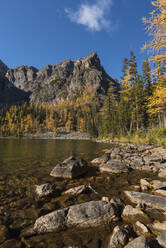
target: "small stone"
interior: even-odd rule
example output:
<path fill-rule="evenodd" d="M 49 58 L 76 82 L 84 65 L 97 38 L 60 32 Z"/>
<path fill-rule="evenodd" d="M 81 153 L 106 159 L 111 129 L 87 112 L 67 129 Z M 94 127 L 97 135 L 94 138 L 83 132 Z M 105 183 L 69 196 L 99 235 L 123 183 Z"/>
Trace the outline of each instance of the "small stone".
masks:
<path fill-rule="evenodd" d="M 120 248 L 127 244 L 127 243 L 129 239 L 129 235 L 128 230 L 125 229 L 125 228 L 118 226 L 116 226 L 113 231 L 113 233 L 109 241 L 108 248 Z"/>
<path fill-rule="evenodd" d="M 151 183 L 154 190 L 156 190 L 166 188 L 166 182 L 165 182 L 158 180 L 153 180 Z"/>
<path fill-rule="evenodd" d="M 149 233 L 149 231 L 145 224 L 144 224 L 139 221 L 137 221 L 134 225 L 134 230 L 137 234 L 138 235 L 148 235 Z"/>
<path fill-rule="evenodd" d="M 159 190 L 155 190 L 155 194 L 157 194 L 157 195 L 166 197 L 166 190 L 158 189 Z"/>
<path fill-rule="evenodd" d="M 150 187 L 150 186 L 149 182 L 145 179 L 140 179 L 140 184 L 142 192 L 143 191 L 147 191 Z"/>
<path fill-rule="evenodd" d="M 166 248 L 166 231 L 163 231 L 165 232 L 161 232 L 163 233 L 157 237 L 157 240 L 160 245 L 164 248 Z"/>
<path fill-rule="evenodd" d="M 40 185 L 36 185 L 36 192 L 39 197 L 40 197 L 49 196 L 47 195 L 55 194 L 56 190 L 56 186 L 55 185 L 50 183 L 45 183 L 47 184 Z"/>
<path fill-rule="evenodd" d="M 135 223 L 135 221 L 139 221 L 147 223 L 151 222 L 150 221 L 149 217 L 142 211 L 138 209 L 134 208 L 130 205 L 126 205 L 122 213 L 122 218 L 126 221 L 130 223 Z"/>
<path fill-rule="evenodd" d="M 105 154 L 100 157 L 94 159 L 90 162 L 96 164 L 105 163 L 109 160 L 110 156 L 107 154 Z"/>
<path fill-rule="evenodd" d="M 151 229 L 153 229 L 155 231 L 159 232 L 166 231 L 166 221 L 162 221 L 164 222 L 156 222 L 151 225 Z"/>
<path fill-rule="evenodd" d="M 165 178 L 166 178 L 166 169 L 161 169 L 158 175 L 158 177 Z"/>
<path fill-rule="evenodd" d="M 109 202 L 109 200 L 110 202 L 109 197 L 106 197 L 104 196 L 100 199 L 103 201 Z"/>
<path fill-rule="evenodd" d="M 149 246 L 148 245 L 145 237 L 139 237 L 135 239 L 127 244 L 124 248 L 149 248 Z"/>

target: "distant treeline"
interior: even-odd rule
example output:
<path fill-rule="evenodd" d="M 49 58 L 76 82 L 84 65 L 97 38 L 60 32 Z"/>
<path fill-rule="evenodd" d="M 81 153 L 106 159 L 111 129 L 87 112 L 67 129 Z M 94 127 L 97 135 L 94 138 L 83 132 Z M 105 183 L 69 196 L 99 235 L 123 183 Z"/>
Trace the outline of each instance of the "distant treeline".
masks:
<path fill-rule="evenodd" d="M 126 57 L 123 61 L 122 75 L 120 83 L 121 88 L 120 95 L 114 92 L 114 89 L 111 85 L 108 91 L 103 105 L 99 104 L 97 95 L 93 91 L 93 87 L 87 88 L 72 100 L 63 102 L 57 106 L 50 104 L 43 103 L 39 104 L 31 104 L 25 103 L 22 105 L 16 105 L 2 108 L 0 112 L 0 136 L 26 136 L 30 134 L 39 134 L 50 131 L 55 135 L 58 131 L 63 130 L 67 132 L 75 132 L 73 131 L 88 132 L 92 136 L 109 136 L 113 138 L 116 136 L 124 136 L 139 130 L 144 130 L 150 127 L 166 127 L 165 104 L 165 86 L 162 77 L 163 73 L 160 66 L 156 77 L 152 77 L 148 59 L 143 62 L 142 71 L 142 75 L 138 74 L 136 59 L 132 50 L 129 61 Z"/>

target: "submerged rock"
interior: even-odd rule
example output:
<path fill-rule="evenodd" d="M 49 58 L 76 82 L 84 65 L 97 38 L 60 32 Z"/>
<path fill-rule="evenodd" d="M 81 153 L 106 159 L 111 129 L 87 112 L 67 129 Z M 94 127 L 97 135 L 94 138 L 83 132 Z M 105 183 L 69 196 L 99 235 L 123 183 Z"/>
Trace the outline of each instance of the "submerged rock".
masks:
<path fill-rule="evenodd" d="M 86 173 L 88 168 L 87 163 L 85 160 L 72 157 L 70 157 L 64 161 L 60 164 L 57 164 L 51 172 L 50 175 L 54 177 L 70 178 L 71 179 L 75 178 L 82 175 L 82 174 Z"/>
<path fill-rule="evenodd" d="M 91 186 L 85 185 L 81 185 L 77 187 L 75 187 L 65 191 L 64 193 L 63 191 L 63 195 L 67 195 L 68 194 L 74 196 L 76 196 L 83 193 L 93 192 L 97 194 L 97 193 Z"/>
<path fill-rule="evenodd" d="M 115 173 L 119 173 L 128 172 L 129 169 L 127 165 L 118 160 L 109 160 L 108 162 L 100 165 L 100 171 L 103 172 Z"/>
<path fill-rule="evenodd" d="M 99 201 L 89 201 L 91 202 L 81 203 L 83 204 L 74 205 L 64 209 L 55 211 L 41 217 L 37 219 L 34 225 L 33 232 L 39 234 L 53 232 L 57 232 L 62 231 L 68 228 L 87 228 L 94 227 L 107 223 L 118 220 L 117 211 L 117 210 L 113 204 L 107 202 Z"/>
<path fill-rule="evenodd" d="M 143 193 L 132 191 L 126 191 L 124 192 L 125 194 L 131 201 L 132 202 L 136 204 L 146 204 L 146 206 L 154 208 L 158 208 L 161 209 L 166 210 L 166 198 L 164 197 L 156 196 L 145 193 Z"/>
<path fill-rule="evenodd" d="M 53 194 L 57 193 L 56 192 L 56 187 L 55 185 L 50 183 L 45 183 L 47 184 L 40 185 L 36 185 L 36 192 L 39 197 L 42 197 L 47 196 Z"/>

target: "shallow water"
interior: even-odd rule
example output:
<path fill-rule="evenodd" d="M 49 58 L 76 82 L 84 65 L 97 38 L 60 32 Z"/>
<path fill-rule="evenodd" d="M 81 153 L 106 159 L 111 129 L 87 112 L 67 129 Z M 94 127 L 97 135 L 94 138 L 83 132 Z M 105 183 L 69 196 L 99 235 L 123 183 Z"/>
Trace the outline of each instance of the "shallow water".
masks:
<path fill-rule="evenodd" d="M 94 158 L 103 154 L 102 149 L 111 148 L 109 144 L 97 143 L 90 141 L 61 140 L 46 140 L 16 139 L 0 139 L 0 244 L 4 241 L 2 248 L 13 247 L 55 248 L 68 247 L 75 244 L 78 247 L 92 248 L 105 247 L 106 243 L 107 237 L 112 230 L 114 225 L 102 227 L 94 230 L 71 230 L 57 234 L 38 235 L 28 238 L 21 238 L 19 233 L 33 225 L 37 217 L 58 209 L 92 200 L 99 200 L 103 196 L 119 196 L 123 200 L 123 190 L 127 189 L 133 185 L 139 184 L 140 178 L 152 176 L 144 172 L 133 171 L 129 173 L 123 173 L 119 175 L 100 174 L 99 172 L 95 172 L 94 167 L 91 165 L 92 170 L 83 177 L 72 180 L 67 179 L 63 180 L 50 177 L 49 174 L 52 169 L 57 163 L 61 162 L 68 157 L 72 155 L 85 159 L 89 162 Z M 89 184 L 99 193 L 83 194 L 76 197 L 64 196 L 61 195 L 53 198 L 38 199 L 34 193 L 35 184 L 39 184 L 49 182 L 55 183 L 60 193 L 67 189 L 84 184 Z M 7 230 L 3 231 L 6 226 Z"/>

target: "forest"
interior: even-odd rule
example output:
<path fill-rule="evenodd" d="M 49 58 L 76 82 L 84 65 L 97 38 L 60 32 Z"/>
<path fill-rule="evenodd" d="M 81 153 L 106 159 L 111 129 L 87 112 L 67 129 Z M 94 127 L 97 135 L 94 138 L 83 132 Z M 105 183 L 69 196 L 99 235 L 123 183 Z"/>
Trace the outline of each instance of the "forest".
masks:
<path fill-rule="evenodd" d="M 155 141 L 154 136 L 156 135 L 158 143 L 162 136 L 166 136 L 166 50 L 166 0 L 156 0 L 152 2 L 153 10 L 149 19 L 143 18 L 145 24 L 146 30 L 151 37 L 150 41 L 144 45 L 143 49 L 151 51 L 149 56 L 142 63 L 142 71 L 140 74 L 137 69 L 137 61 L 133 51 L 130 52 L 129 58 L 123 58 L 122 75 L 120 81 L 120 91 L 118 95 L 114 92 L 114 88 L 110 85 L 104 103 L 101 105 L 98 101 L 97 97 L 93 91 L 92 87 L 87 88 L 75 97 L 58 105 L 41 103 L 41 104 L 24 103 L 21 105 L 7 106 L 1 109 L 0 116 L 0 136 L 15 136 L 19 137 L 26 136 L 30 134 L 34 135 L 39 133 L 52 132 L 56 136 L 57 132 L 65 131 L 66 132 L 88 132 L 93 137 L 106 137 L 112 139 L 119 139 L 122 137 L 129 137 L 142 138 L 146 143 Z M 166 144 L 166 138 L 163 142 Z"/>

